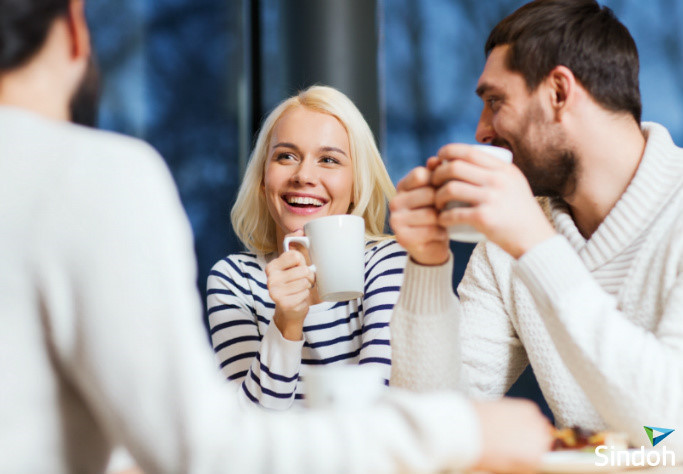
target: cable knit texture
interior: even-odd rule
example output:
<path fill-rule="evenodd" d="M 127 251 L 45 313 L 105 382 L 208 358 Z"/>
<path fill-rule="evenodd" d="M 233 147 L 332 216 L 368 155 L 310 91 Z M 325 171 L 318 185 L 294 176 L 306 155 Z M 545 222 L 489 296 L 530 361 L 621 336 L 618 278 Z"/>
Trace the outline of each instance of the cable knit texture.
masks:
<path fill-rule="evenodd" d="M 458 290 L 461 298 L 440 312 L 417 310 L 416 295 L 402 291 L 392 322 L 393 384 L 414 388 L 423 388 L 422 373 L 434 365 L 445 374 L 435 388 L 458 387 L 478 398 L 492 398 L 502 396 L 530 362 L 559 426 L 580 426 L 590 429 L 611 429 L 626 432 L 634 445 L 650 445 L 642 426 L 683 427 L 683 164 L 683 150 L 675 146 L 665 128 L 648 122 L 642 127 L 648 143 L 636 174 L 619 201 L 588 241 L 581 236 L 566 207 L 561 201 L 540 200 L 559 234 L 534 248 L 517 261 L 492 243 L 477 245 Z M 416 287 L 412 280 L 427 272 L 445 279 L 446 268 L 420 267 L 411 262 L 405 270 L 405 289 Z M 423 300 L 443 300 L 453 292 L 435 284 L 418 296 Z M 675 432 L 665 442 L 683 455 L 683 434 Z M 397 332 L 393 327 L 418 327 L 424 319 L 426 323 L 418 333 Z M 445 337 L 424 334 L 430 331 L 451 333 L 450 346 Z M 459 346 L 461 354 L 452 355 L 453 346 Z"/>

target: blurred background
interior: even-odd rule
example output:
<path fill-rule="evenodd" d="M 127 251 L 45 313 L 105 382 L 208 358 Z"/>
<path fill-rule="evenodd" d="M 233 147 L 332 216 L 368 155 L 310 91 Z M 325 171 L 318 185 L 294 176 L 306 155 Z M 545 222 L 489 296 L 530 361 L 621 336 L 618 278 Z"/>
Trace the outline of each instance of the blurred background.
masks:
<path fill-rule="evenodd" d="M 194 232 L 198 267 L 198 288 L 204 296 L 207 273 L 217 260 L 242 248 L 231 229 L 229 214 L 253 140 L 262 119 L 279 101 L 314 83 L 333 85 L 349 95 L 362 111 L 373 130 L 394 183 L 437 151 L 440 146 L 451 141 L 472 142 L 482 104 L 473 91 L 485 61 L 483 46 L 491 27 L 526 1 L 503 0 L 87 0 L 86 5 L 93 43 L 105 81 L 98 126 L 147 140 L 163 155 L 172 171 Z M 601 2 L 610 7 L 630 30 L 637 43 L 641 60 L 641 86 L 644 120 L 658 121 L 668 127 L 676 143 L 683 144 L 683 34 L 683 2 L 672 0 L 617 0 Z M 527 370 L 510 394 L 534 399 L 547 411 L 531 372 Z M 466 244 L 452 243 L 455 258 L 454 285 L 459 282 L 473 246 Z"/>

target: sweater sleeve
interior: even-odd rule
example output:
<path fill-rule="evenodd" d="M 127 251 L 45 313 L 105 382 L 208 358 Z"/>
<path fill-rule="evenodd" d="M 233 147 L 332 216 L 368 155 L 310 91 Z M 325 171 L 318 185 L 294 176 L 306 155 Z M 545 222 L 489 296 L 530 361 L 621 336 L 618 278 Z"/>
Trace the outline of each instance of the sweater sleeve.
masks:
<path fill-rule="evenodd" d="M 459 387 L 460 363 L 460 351 L 457 343 L 458 333 L 458 316 L 460 305 L 453 292 L 451 281 L 453 260 L 451 255 L 447 263 L 439 266 L 422 266 L 409 259 L 406 264 L 404 279 L 399 298 L 394 310 L 390 324 L 391 330 L 392 364 L 390 385 L 425 392 L 440 389 L 454 389 Z"/>
<path fill-rule="evenodd" d="M 453 261 L 451 256 L 446 264 L 439 266 L 421 266 L 412 261 L 408 262 L 401 294 L 391 322 L 393 361 L 391 384 L 416 390 L 431 390 L 441 388 L 460 389 L 477 398 L 495 398 L 502 397 L 528 364 L 528 359 L 504 308 L 498 285 L 487 257 L 485 243 L 476 247 L 459 288 L 460 300 L 454 295 L 451 282 Z"/>
<path fill-rule="evenodd" d="M 416 395 L 391 392 L 381 404 L 364 411 L 286 413 L 276 416 L 256 410 L 240 410 L 235 395 L 218 376 L 200 319 L 201 306 L 196 289 L 196 272 L 191 231 L 171 179 L 160 158 L 133 147 L 109 147 L 104 151 L 113 155 L 108 165 L 89 153 L 75 174 L 89 176 L 66 184 L 51 211 L 43 233 L 39 275 L 42 304 L 51 329 L 46 336 L 54 349 L 54 367 L 69 381 L 69 388 L 87 409 L 87 422 L 101 427 L 109 442 L 125 444 L 145 472 L 284 472 L 288 473 L 432 471 L 445 468 L 461 469 L 473 465 L 480 453 L 480 429 L 470 404 L 453 394 Z"/>
<path fill-rule="evenodd" d="M 266 301 L 267 288 L 259 288 L 260 282 L 251 276 L 252 267 L 243 266 L 237 256 L 231 256 L 218 262 L 210 272 L 207 285 L 207 311 L 212 342 L 220 368 L 227 380 L 232 381 L 239 386 L 238 393 L 242 402 L 253 403 L 269 409 L 282 410 L 290 408 L 294 400 L 301 362 L 301 352 L 303 341 L 290 341 L 285 339 L 274 324 L 258 314 L 257 304 L 262 306 L 272 304 Z M 268 327 L 262 336 L 259 331 L 259 317 Z M 252 285 L 256 286 L 255 290 L 264 294 L 255 296 L 250 289 Z"/>
<path fill-rule="evenodd" d="M 530 290 L 543 315 L 543 321 L 563 361 L 608 425 L 628 433 L 633 440 L 644 445 L 650 444 L 642 428 L 644 422 L 654 426 L 683 426 L 683 268 L 679 263 L 675 282 L 663 308 L 662 316 L 653 330 L 648 330 L 631 323 L 617 307 L 615 299 L 601 288 L 590 274 L 565 238 L 557 235 L 526 253 L 518 262 L 516 270 Z M 677 449 L 682 453 L 683 445 L 679 442 Z"/>
<path fill-rule="evenodd" d="M 362 304 L 363 308 L 362 341 L 359 360 L 359 364 L 378 365 L 387 384 L 389 381 L 391 370 L 390 319 L 400 291 L 407 254 L 404 249 L 393 240 L 379 243 L 372 251 L 368 252 L 368 258 L 366 263 L 364 292 Z"/>

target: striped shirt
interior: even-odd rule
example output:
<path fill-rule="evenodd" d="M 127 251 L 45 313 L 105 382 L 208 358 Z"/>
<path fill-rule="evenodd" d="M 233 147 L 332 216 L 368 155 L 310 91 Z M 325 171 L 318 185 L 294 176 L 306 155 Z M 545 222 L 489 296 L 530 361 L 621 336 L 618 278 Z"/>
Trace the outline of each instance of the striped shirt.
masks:
<path fill-rule="evenodd" d="M 332 364 L 373 364 L 380 368 L 386 384 L 390 376 L 391 358 L 389 321 L 400 291 L 407 254 L 394 239 L 368 245 L 365 254 L 365 285 L 363 298 L 343 302 L 323 302 L 310 307 L 304 323 L 302 341 L 286 340 L 272 321 L 275 305 L 268 292 L 265 266 L 276 254 L 266 256 L 247 253 L 233 254 L 217 262 L 210 273 L 207 285 L 207 305 L 211 339 L 221 370 L 227 379 L 238 384 L 240 397 L 270 409 L 283 410 L 301 402 L 305 389 L 301 377 L 309 366 Z"/>

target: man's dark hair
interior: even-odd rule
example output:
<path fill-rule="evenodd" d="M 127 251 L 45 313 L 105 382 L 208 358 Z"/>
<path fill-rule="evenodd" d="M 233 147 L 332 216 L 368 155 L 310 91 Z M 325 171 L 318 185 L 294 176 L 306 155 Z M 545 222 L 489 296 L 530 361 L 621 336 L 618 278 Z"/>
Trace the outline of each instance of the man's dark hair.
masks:
<path fill-rule="evenodd" d="M 45 42 L 49 31 L 55 19 L 68 13 L 70 0 L 0 0 L 0 73 L 19 67 L 28 62 L 38 52 Z M 99 73 L 92 55 L 86 74 L 71 100 L 70 109 L 71 121 L 84 125 L 95 126 L 96 122 L 100 88 Z"/>
<path fill-rule="evenodd" d="M 485 45 L 485 52 L 487 56 L 495 46 L 510 45 L 507 57 L 507 68 L 520 73 L 524 76 L 529 91 L 533 91 L 556 65 L 563 65 L 570 69 L 578 80 L 597 102 L 607 109 L 616 112 L 629 112 L 639 124 L 642 108 L 638 81 L 639 67 L 638 52 L 634 41 L 628 30 L 616 17 L 611 9 L 600 5 L 594 0 L 535 0 L 523 6 L 501 21 L 491 32 Z"/>
<path fill-rule="evenodd" d="M 68 12 L 69 0 L 0 0 L 0 73 L 20 66 L 27 62 L 43 45 L 54 19 Z"/>

